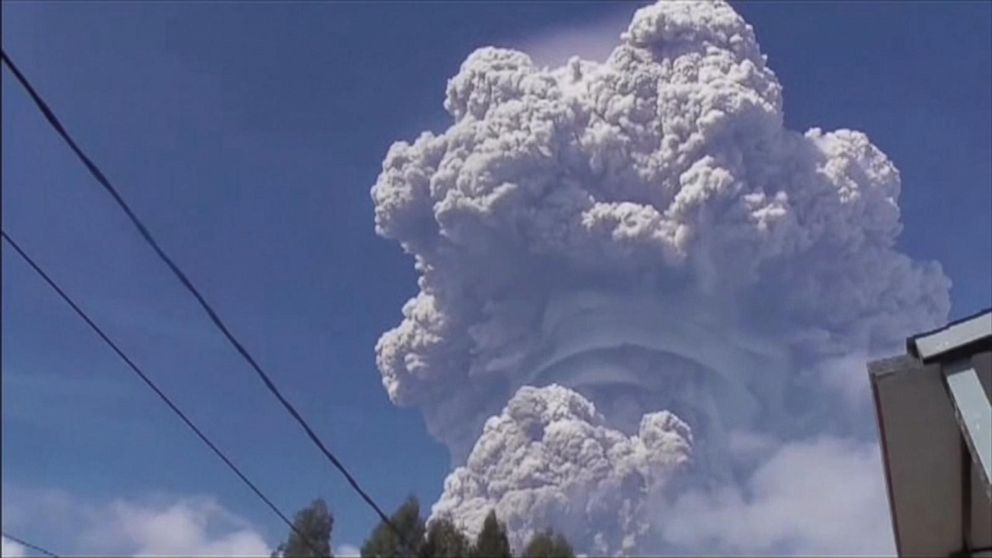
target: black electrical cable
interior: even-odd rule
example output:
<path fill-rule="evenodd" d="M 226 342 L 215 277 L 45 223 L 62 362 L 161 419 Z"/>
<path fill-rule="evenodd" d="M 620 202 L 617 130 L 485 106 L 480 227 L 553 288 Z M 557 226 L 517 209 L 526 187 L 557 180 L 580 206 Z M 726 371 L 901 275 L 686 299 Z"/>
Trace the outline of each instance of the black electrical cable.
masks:
<path fill-rule="evenodd" d="M 10 534 L 5 531 L 1 533 L 3 537 L 8 539 L 28 548 L 42 553 L 43 554 L 53 558 L 60 558 L 59 555 L 53 553 L 39 546 L 26 541 Z"/>
<path fill-rule="evenodd" d="M 321 554 L 316 547 L 270 499 L 236 466 L 148 376 L 116 345 L 62 289 L 5 231 L 0 230 L 0 235 L 43 280 L 99 335 L 143 382 L 180 418 L 213 453 L 225 463 L 235 475 L 285 523 L 317 554 Z"/>
<path fill-rule="evenodd" d="M 311 427 L 295 408 L 281 393 L 269 377 L 247 350 L 234 336 L 215 311 L 175 262 L 167 255 L 147 229 L 97 166 L 78 146 L 52 111 L 5 52 L 1 50 L 2 59 L 51 125 L 88 169 L 91 174 L 113 198 L 129 218 L 144 239 L 184 286 L 195 298 L 214 324 L 243 358 L 252 368 L 267 388 L 278 400 L 303 429 L 308 437 L 331 463 L 345 478 L 351 487 L 394 533 L 409 552 L 412 547 L 406 543 L 403 534 L 360 485 L 339 459 L 330 452 Z"/>

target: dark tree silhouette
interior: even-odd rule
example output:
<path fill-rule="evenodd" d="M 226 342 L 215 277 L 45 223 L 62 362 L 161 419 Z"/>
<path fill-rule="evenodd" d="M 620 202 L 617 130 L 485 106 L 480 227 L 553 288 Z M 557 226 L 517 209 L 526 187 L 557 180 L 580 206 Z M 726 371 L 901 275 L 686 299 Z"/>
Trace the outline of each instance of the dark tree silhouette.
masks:
<path fill-rule="evenodd" d="M 535 534 L 527 544 L 523 552 L 523 558 L 574 558 L 575 556 L 573 549 L 563 535 L 553 533 L 551 529 Z"/>
<path fill-rule="evenodd" d="M 471 551 L 471 544 L 468 538 L 462 533 L 458 529 L 450 519 L 440 518 L 431 522 L 427 532 L 426 539 L 418 551 L 418 558 L 467 558 Z"/>
<path fill-rule="evenodd" d="M 330 542 L 334 519 L 323 499 L 317 499 L 309 506 L 299 511 L 294 518 L 293 525 L 299 533 L 291 529 L 287 541 L 279 546 L 272 554 L 272 558 L 276 558 L 280 556 L 287 558 L 328 558 L 332 556 Z"/>
<path fill-rule="evenodd" d="M 512 556 L 505 526 L 498 520 L 494 511 L 490 511 L 484 521 L 482 529 L 479 534 L 474 548 L 470 555 L 474 558 L 512 558 Z"/>
<path fill-rule="evenodd" d="M 411 495 L 407 500 L 390 518 L 394 526 L 399 530 L 402 540 L 397 535 L 385 522 L 380 522 L 373 531 L 368 540 L 366 540 L 361 549 L 361 558 L 409 558 L 412 553 L 416 553 L 422 544 L 425 532 L 424 520 L 420 513 L 419 501 Z M 413 547 L 407 549 L 404 544 Z"/>

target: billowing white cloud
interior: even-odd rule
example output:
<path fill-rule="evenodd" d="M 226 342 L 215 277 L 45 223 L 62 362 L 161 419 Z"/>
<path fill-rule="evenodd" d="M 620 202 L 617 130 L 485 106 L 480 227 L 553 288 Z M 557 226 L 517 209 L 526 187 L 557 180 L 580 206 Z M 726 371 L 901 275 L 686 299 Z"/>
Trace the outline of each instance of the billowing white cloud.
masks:
<path fill-rule="evenodd" d="M 103 511 L 105 520 L 92 525 L 80 536 L 80 545 L 103 552 L 110 552 L 115 548 L 128 548 L 127 553 L 139 556 L 185 555 L 192 556 L 265 556 L 271 551 L 263 538 L 240 519 L 209 498 L 188 498 L 165 504 L 140 504 L 119 500 L 110 503 Z"/>
<path fill-rule="evenodd" d="M 44 524 L 51 536 L 67 545 L 61 552 L 94 555 L 167 556 L 268 556 L 272 549 L 261 534 L 246 521 L 222 506 L 214 498 L 197 496 L 157 496 L 135 500 L 117 499 L 105 502 L 95 502 L 57 490 L 30 490 L 4 486 L 4 525 L 25 526 L 35 524 Z"/>
<path fill-rule="evenodd" d="M 342 543 L 334 551 L 334 555 L 339 558 L 358 558 L 360 555 L 360 548 L 354 544 Z"/>
<path fill-rule="evenodd" d="M 570 389 L 554 385 L 542 388 L 522 387 L 499 416 L 489 419 L 467 462 L 447 478 L 443 495 L 432 509 L 432 517 L 449 516 L 474 539 L 490 509 L 508 524 L 512 547 L 520 549 L 535 532 L 550 525 L 584 534 L 572 543 L 602 554 L 613 549 L 635 550 L 638 537 L 651 527 L 644 510 L 647 496 L 654 493 L 688 462 L 692 440 L 687 426 L 672 414 L 664 411 L 643 416 L 636 435 L 629 436 L 608 427 L 594 405 Z"/>
<path fill-rule="evenodd" d="M 539 66 L 524 52 L 486 47 L 471 54 L 448 84 L 445 106 L 453 120 L 448 130 L 391 146 L 372 192 L 377 233 L 400 243 L 415 260 L 420 292 L 403 307 L 401 324 L 381 336 L 375 352 L 384 385 L 394 403 L 421 408 L 431 433 L 448 445 L 455 465 L 463 464 L 479 443 L 497 435 L 482 428 L 524 386 L 562 385 L 595 404 L 607 427 L 628 436 L 637 435 L 641 416 L 667 409 L 692 429 L 695 482 L 738 489 L 747 464 L 731 448 L 742 440 L 802 440 L 828 434 L 861 440 L 871 428 L 836 418 L 839 406 L 864 409 L 861 357 L 896 347 L 907 334 L 943 323 L 949 308 L 949 282 L 936 262 L 916 262 L 894 248 L 901 229 L 898 201 L 901 185 L 897 167 L 863 134 L 852 130 L 794 132 L 783 127 L 782 88 L 760 50 L 753 29 L 724 1 L 671 1 L 640 8 L 604 63 L 573 58 L 557 69 Z M 614 552 L 637 531 L 604 534 Z M 491 506 L 499 501 L 484 474 L 475 475 Z M 569 525 L 566 533 L 579 540 L 596 527 Z M 774 444 L 758 451 L 765 458 L 777 449 Z M 849 376 L 840 368 L 857 364 Z"/>
<path fill-rule="evenodd" d="M 756 555 L 787 554 L 814 556 L 841 555 L 889 556 L 895 554 L 886 496 L 880 450 L 877 445 L 830 437 L 785 444 L 756 470 L 742 487 L 724 486 L 712 491 L 691 491 L 681 495 L 675 503 L 663 511 L 665 519 L 657 525 L 667 542 L 691 552 L 719 555 L 736 554 Z"/>
<path fill-rule="evenodd" d="M 0 538 L 0 555 L 4 558 L 20 558 L 25 556 L 25 547 L 22 545 L 4 537 Z"/>
<path fill-rule="evenodd" d="M 593 21 L 556 26 L 537 34 L 532 34 L 510 42 L 510 47 L 527 53 L 537 66 L 559 66 L 567 63 L 570 58 L 575 57 L 598 62 L 604 62 L 614 49 L 620 37 L 630 20 L 629 5 L 618 4 L 611 13 L 598 17 Z"/>

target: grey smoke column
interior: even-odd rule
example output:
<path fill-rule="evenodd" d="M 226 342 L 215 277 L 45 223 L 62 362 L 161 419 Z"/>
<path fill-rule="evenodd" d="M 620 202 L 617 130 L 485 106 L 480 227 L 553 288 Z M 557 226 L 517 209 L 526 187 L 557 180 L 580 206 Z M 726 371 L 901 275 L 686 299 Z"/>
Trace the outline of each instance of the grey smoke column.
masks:
<path fill-rule="evenodd" d="M 667 409 L 692 429 L 692 467 L 716 478 L 734 478 L 733 466 L 720 456 L 733 430 L 786 433 L 793 422 L 782 392 L 796 388 L 798 370 L 856 351 L 872 352 L 946 319 L 949 282 L 936 263 L 916 263 L 893 248 L 900 230 L 898 169 L 863 134 L 847 130 L 795 132 L 783 129 L 782 89 L 760 51 L 751 27 L 724 2 L 662 2 L 638 10 L 609 59 L 602 64 L 573 59 L 562 68 L 537 68 L 523 52 L 486 47 L 471 54 L 449 82 L 445 106 L 454 120 L 446 132 L 392 145 L 372 192 L 377 233 L 398 241 L 415 259 L 421 291 L 403 307 L 403 322 L 382 336 L 375 350 L 384 385 L 394 403 L 421 408 L 432 433 L 449 446 L 455 464 L 469 463 L 451 477 L 435 512 L 449 513 L 473 529 L 476 509 L 488 503 L 505 512 L 524 501 L 542 501 L 547 513 L 510 527 L 520 533 L 560 519 L 571 498 L 587 507 L 586 521 L 594 522 L 587 492 L 603 479 L 501 479 L 499 490 L 487 485 L 486 475 L 512 471 L 518 462 L 490 450 L 521 451 L 528 444 L 497 444 L 501 429 L 482 429 L 487 417 L 508 421 L 510 399 L 552 397 L 549 392 L 517 392 L 522 387 L 556 384 L 596 409 L 582 419 L 634 442 L 646 414 Z M 637 548 L 637 521 L 586 545 L 607 552 Z M 684 466 L 688 446 L 661 460 L 675 468 Z M 582 534 L 581 517 L 568 516 L 570 533 Z M 543 501 L 550 485 L 557 505 Z"/>
<path fill-rule="evenodd" d="M 445 484 L 445 496 L 434 507 L 433 516 L 450 516 L 474 532 L 494 506 L 501 519 L 507 523 L 511 544 L 519 549 L 539 530 L 550 524 L 570 534 L 575 545 L 602 553 L 617 549 L 634 549 L 638 537 L 650 528 L 644 495 L 660 489 L 688 463 L 692 441 L 688 426 L 668 411 L 644 415 L 635 434 L 627 436 L 606 426 L 592 404 L 575 392 L 554 384 L 543 388 L 522 387 L 510 401 L 500 416 L 490 419 L 467 464 L 450 475 Z"/>

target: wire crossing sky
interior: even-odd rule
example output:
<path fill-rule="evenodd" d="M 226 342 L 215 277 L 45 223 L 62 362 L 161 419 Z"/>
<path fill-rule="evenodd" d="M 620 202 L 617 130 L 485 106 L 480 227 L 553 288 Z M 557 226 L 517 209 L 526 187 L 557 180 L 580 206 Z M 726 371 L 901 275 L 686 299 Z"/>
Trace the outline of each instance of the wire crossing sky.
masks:
<path fill-rule="evenodd" d="M 42 547 L 26 541 L 10 534 L 5 531 L 3 531 L 2 536 L 18 544 L 39 552 L 47 556 L 58 558 L 58 555 L 51 552 Z"/>
<path fill-rule="evenodd" d="M 91 174 L 104 188 L 125 213 L 145 240 L 185 287 L 194 297 L 212 321 L 261 379 L 266 387 L 278 400 L 304 430 L 306 434 L 322 453 L 345 478 L 348 483 L 375 512 L 379 517 L 396 535 L 402 541 L 403 535 L 377 503 L 366 492 L 338 458 L 331 453 L 307 422 L 283 395 L 247 350 L 234 336 L 204 297 L 172 259 L 163 250 L 95 163 L 81 150 L 43 99 L 7 55 L 4 51 L 1 58 L 28 93 L 51 126 L 65 141 Z M 404 540 L 403 545 L 411 549 L 408 543 Z M 286 519 L 280 512 L 280 517 Z M 25 255 L 18 249 L 19 254 Z"/>
<path fill-rule="evenodd" d="M 5 231 L 0 231 L 0 235 L 18 254 L 97 334 L 158 397 L 180 419 L 243 483 L 293 531 L 301 537 L 311 549 L 317 552 L 316 547 L 270 499 L 249 479 L 240 470 L 164 392 L 117 346 L 62 289 Z"/>
<path fill-rule="evenodd" d="M 648 482 L 663 483 L 679 460 L 640 460 L 640 449 L 664 445 L 676 459 L 687 440 L 681 424 L 656 413 L 665 406 L 698 434 L 692 410 L 668 401 L 639 410 L 607 387 L 595 393 L 596 367 L 567 365 L 589 341 L 573 334 L 615 322 L 624 336 L 667 323 L 630 317 L 660 305 L 569 291 L 542 298 L 564 273 L 536 257 L 520 302 L 445 307 L 473 330 L 461 340 L 440 330 L 410 328 L 410 332 L 444 333 L 450 357 L 469 344 L 473 359 L 459 374 L 495 383 L 513 361 L 534 391 L 473 393 L 433 382 L 460 368 L 438 352 L 414 351 L 404 363 L 396 342 L 379 351 L 396 379 L 397 406 L 384 386 L 376 348 L 380 336 L 404 322 L 403 305 L 420 291 L 419 272 L 400 242 L 413 242 L 450 276 L 453 262 L 428 250 L 436 226 L 471 246 L 509 247 L 503 217 L 527 226 L 565 221 L 527 219 L 516 196 L 542 193 L 545 146 L 560 156 L 575 187 L 556 190 L 562 215 L 581 204 L 583 191 L 615 204 L 664 204 L 638 188 L 640 177 L 675 172 L 665 156 L 622 165 L 623 156 L 650 144 L 648 135 L 629 145 L 620 139 L 676 105 L 649 105 L 651 79 L 627 72 L 615 86 L 638 85 L 622 103 L 607 75 L 598 82 L 590 62 L 603 66 L 643 3 L 438 3 L 429 10 L 406 3 L 4 3 L 2 7 L 3 46 L 112 180 L 120 195 L 264 370 L 278 370 L 278 387 L 329 448 L 347 448 L 347 461 L 385 512 L 414 494 L 425 512 L 445 494 L 446 508 L 463 511 L 484 471 L 519 479 L 509 457 L 530 447 L 545 457 L 566 457 L 564 438 L 529 443 L 533 432 L 567 432 L 566 424 L 583 424 L 590 440 L 615 450 L 605 467 L 561 468 L 561 474 L 585 469 L 591 486 L 607 486 L 634 469 Z M 938 261 L 950 286 L 951 320 L 992 304 L 992 221 L 992 7 L 984 3 L 730 3 L 755 34 L 730 53 L 714 42 L 729 64 L 700 69 L 689 51 L 738 27 L 716 18 L 710 31 L 681 34 L 687 56 L 676 64 L 688 90 L 733 66 L 746 91 L 771 82 L 752 50 L 757 46 L 781 91 L 781 130 L 863 133 L 898 172 L 898 233 L 891 248 L 915 262 Z M 69 554 L 265 555 L 286 536 L 286 525 L 202 456 L 202 448 L 169 412 L 149 404 L 143 386 L 119 380 L 119 363 L 10 250 L 3 250 L 3 528 Z M 220 341 L 222 334 L 119 210 L 94 193 L 92 178 L 38 111 L 13 74 L 3 74 L 3 228 L 12 232 L 134 362 L 155 363 L 156 382 L 258 486 L 280 487 L 273 500 L 288 512 L 323 496 L 334 514 L 334 554 L 354 554 L 379 520 L 347 483 L 327 482 L 326 458 L 293 431 L 296 421 L 244 376 L 244 360 Z M 815 397 L 801 405 L 822 414 L 822 422 L 794 421 L 797 429 L 827 423 L 861 438 L 824 437 L 770 453 L 768 438 L 734 435 L 726 445 L 756 459 L 761 474 L 739 499 L 689 498 L 680 502 L 718 526 L 733 507 L 735 531 L 706 531 L 688 521 L 666 521 L 666 536 L 693 548 L 714 540 L 749 554 L 803 552 L 783 536 L 815 548 L 869 531 L 888 532 L 866 511 L 810 531 L 793 508 L 778 506 L 789 493 L 817 502 L 816 487 L 789 472 L 817 468 L 819 483 L 844 488 L 833 501 L 864 494 L 861 509 L 875 510 L 874 427 L 860 390 L 865 356 L 850 354 L 811 374 L 844 400 L 831 408 Z M 599 359 L 635 380 L 661 361 L 651 354 L 704 346 L 704 312 L 661 306 L 661 317 L 681 311 L 680 326 L 636 356 L 605 349 Z M 378 237 L 374 217 L 403 196 L 370 197 L 394 141 L 414 145 L 425 130 L 438 138 L 389 161 L 392 184 L 434 184 L 435 201 L 414 188 L 402 212 L 385 211 L 398 238 Z M 480 276 L 472 295 L 512 298 L 523 291 L 488 289 L 517 272 L 504 251 L 457 268 Z M 526 111 L 514 110 L 515 77 L 486 88 L 500 64 L 471 54 L 483 47 L 511 48 L 530 58 L 533 67 L 505 58 L 526 84 Z M 727 149 L 710 154 L 748 193 L 774 165 L 758 164 L 754 148 L 736 169 Z M 755 111 L 753 121 L 713 118 L 702 139 L 725 130 L 730 149 L 744 138 L 774 139 L 775 126 L 734 138 L 732 132 L 768 121 Z M 556 103 L 590 84 L 602 92 L 586 127 Z M 626 242 L 651 240 L 640 223 L 696 223 L 687 195 L 682 211 L 654 220 L 627 215 Z M 495 173 L 481 151 L 519 141 L 535 147 Z M 531 308 L 550 317 L 532 345 L 493 324 L 532 324 Z M 460 145 L 478 176 L 433 176 L 433 162 L 458 170 L 449 146 Z M 465 462 L 477 439 L 465 409 L 494 420 L 477 460 Z M 543 125 L 542 113 L 573 124 L 580 141 L 533 142 L 563 130 Z M 713 178 L 700 197 L 737 188 L 700 163 L 691 184 Z M 504 460 L 481 458 L 503 432 L 515 431 Z M 751 200 L 770 225 L 776 216 L 774 190 Z M 489 187 L 484 170 L 512 185 L 477 200 L 469 190 Z M 699 219 L 754 215 L 730 204 L 728 214 L 701 203 Z M 864 223 L 891 218 L 880 198 L 869 198 Z M 425 415 L 430 398 L 450 399 L 450 417 Z M 687 110 L 681 125 L 665 117 L 674 138 L 698 122 Z M 529 239 L 555 239 L 553 227 L 515 230 Z M 690 389 L 692 365 L 669 358 L 685 372 L 670 377 Z M 704 369 L 715 370 L 734 355 L 712 351 Z M 599 228 L 616 213 L 603 206 L 588 217 Z M 651 56 L 641 53 L 623 59 L 654 73 Z M 782 305 L 763 304 L 735 319 L 765 316 Z M 893 232 L 887 225 L 867 234 L 869 245 Z M 813 345 L 837 333 L 828 328 L 802 341 Z M 723 407 L 746 416 L 748 397 Z M 601 147 L 586 169 L 578 167 L 592 145 Z M 586 172 L 603 174 L 602 188 L 583 181 Z M 614 250 L 586 264 L 624 259 Z M 511 127 L 525 120 L 535 124 L 527 135 Z M 836 163 L 821 176 L 848 177 Z M 546 388 L 553 377 L 575 394 Z M 637 36 L 646 41 L 657 28 L 646 23 Z M 508 130 L 499 142 L 486 138 L 487 130 Z M 777 531 L 755 531 L 774 516 Z M 678 235 L 655 237 L 678 249 Z M 422 305 L 410 316 L 433 320 Z M 533 180 L 514 178 L 531 164 Z M 166 522 L 173 537 L 154 538 Z M 806 190 L 793 183 L 789 203 Z M 465 430 L 439 433 L 438 423 Z M 795 290 L 769 288 L 770 298 Z M 431 276 L 427 290 L 445 286 Z M 487 124 L 469 131 L 472 117 Z M 586 114 L 586 97 L 573 107 Z M 635 514 L 625 528 L 640 528 Z"/>

